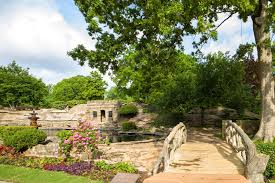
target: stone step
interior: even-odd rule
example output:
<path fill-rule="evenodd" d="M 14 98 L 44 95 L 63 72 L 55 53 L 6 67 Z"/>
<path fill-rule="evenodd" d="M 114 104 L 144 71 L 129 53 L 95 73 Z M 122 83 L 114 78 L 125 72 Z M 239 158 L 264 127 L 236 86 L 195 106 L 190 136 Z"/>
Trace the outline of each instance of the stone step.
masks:
<path fill-rule="evenodd" d="M 170 173 L 164 172 L 166 173 L 160 173 L 146 179 L 145 179 L 144 183 L 192 183 L 249 183 L 242 175 L 222 174 L 186 174 L 174 173 Z"/>

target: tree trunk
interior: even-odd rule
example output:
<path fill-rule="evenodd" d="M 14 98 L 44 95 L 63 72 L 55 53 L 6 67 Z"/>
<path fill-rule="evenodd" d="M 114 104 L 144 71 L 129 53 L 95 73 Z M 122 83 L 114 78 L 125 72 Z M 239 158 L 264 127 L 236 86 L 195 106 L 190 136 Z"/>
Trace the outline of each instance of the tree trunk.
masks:
<path fill-rule="evenodd" d="M 259 130 L 255 136 L 256 139 L 262 139 L 265 141 L 272 141 L 275 136 L 275 108 L 273 98 L 274 100 L 274 83 L 272 71 L 272 57 L 270 41 L 270 34 L 267 21 L 267 14 L 266 9 L 268 5 L 268 0 L 259 0 L 259 7 L 258 11 L 256 15 L 252 16 L 253 24 L 253 28 L 255 39 L 257 46 L 258 58 L 260 70 L 261 90 L 261 121 Z"/>

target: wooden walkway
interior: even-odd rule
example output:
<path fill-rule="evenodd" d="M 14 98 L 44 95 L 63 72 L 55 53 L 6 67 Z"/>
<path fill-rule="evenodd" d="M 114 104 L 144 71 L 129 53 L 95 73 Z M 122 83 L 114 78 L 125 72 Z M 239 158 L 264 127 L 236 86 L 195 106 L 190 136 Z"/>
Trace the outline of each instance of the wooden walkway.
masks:
<path fill-rule="evenodd" d="M 144 181 L 146 183 L 160 183 L 164 182 L 171 183 L 178 183 L 183 182 L 190 183 L 194 182 L 217 183 L 244 183 L 248 181 L 243 177 L 244 171 L 244 167 L 242 163 L 233 150 L 227 143 L 213 134 L 220 134 L 220 130 L 210 129 L 204 129 L 188 128 L 188 136 L 187 143 L 182 145 L 175 153 L 175 158 L 166 172 L 158 174 Z"/>

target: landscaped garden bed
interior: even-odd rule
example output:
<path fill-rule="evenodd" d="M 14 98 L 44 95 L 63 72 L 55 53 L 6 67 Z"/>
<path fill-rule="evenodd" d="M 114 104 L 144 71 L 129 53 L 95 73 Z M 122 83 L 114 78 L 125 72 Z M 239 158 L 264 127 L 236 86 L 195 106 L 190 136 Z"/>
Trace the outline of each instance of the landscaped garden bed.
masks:
<path fill-rule="evenodd" d="M 84 161 L 80 161 L 75 159 L 71 159 L 51 158 L 27 157 L 26 157 L 21 154 L 16 154 L 12 153 L 12 154 L 5 152 L 2 149 L 0 159 L 0 165 L 9 165 L 11 167 L 22 167 L 34 169 L 36 169 L 59 172 L 63 172 L 68 174 L 73 175 L 88 177 L 92 180 L 98 180 L 107 182 L 111 180 L 117 173 L 138 173 L 135 167 L 129 164 L 124 162 L 112 164 L 109 164 L 104 161 L 100 161 L 96 162 L 92 161 L 90 162 Z M 6 147 L 0 146 L 0 148 L 9 150 L 11 149 Z M 1 180 L 1 174 L 0 177 Z"/>
<path fill-rule="evenodd" d="M 0 169 L 4 170 L 0 172 L 7 172 L 13 170 L 18 172 L 16 178 L 14 172 L 7 174 L 0 173 L 0 180 L 16 182 L 23 182 L 30 183 L 36 181 L 31 181 L 31 176 L 38 177 L 34 174 L 38 174 L 44 180 L 49 180 L 45 182 L 56 182 L 53 177 L 62 177 L 63 182 L 71 176 L 75 177 L 76 181 L 83 182 L 95 181 L 108 182 L 118 173 L 138 173 L 137 169 L 131 164 L 124 162 L 110 164 L 104 161 L 95 160 L 98 150 L 98 145 L 100 141 L 98 132 L 84 122 L 80 124 L 77 129 L 69 131 L 63 131 L 58 135 L 60 139 L 60 154 L 64 154 L 59 158 L 37 157 L 28 157 L 24 155 L 24 151 L 40 143 L 45 141 L 46 136 L 44 132 L 34 128 L 22 127 L 0 127 L 0 137 L 4 143 L 0 147 Z M 78 154 L 86 153 L 88 158 L 86 161 L 80 160 Z M 26 171 L 26 176 L 22 174 Z M 70 156 L 74 154 L 77 156 Z M 76 176 L 81 176 L 80 178 Z"/>

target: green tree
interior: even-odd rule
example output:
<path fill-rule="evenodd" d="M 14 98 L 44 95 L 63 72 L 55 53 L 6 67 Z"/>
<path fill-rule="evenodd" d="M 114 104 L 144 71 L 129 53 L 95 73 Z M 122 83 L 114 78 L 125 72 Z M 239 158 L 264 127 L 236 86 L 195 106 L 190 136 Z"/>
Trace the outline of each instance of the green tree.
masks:
<path fill-rule="evenodd" d="M 14 61 L 8 65 L 0 67 L 0 105 L 13 107 L 26 106 L 33 106 L 31 107 L 39 106 L 43 103 L 45 98 L 48 94 L 47 88 L 41 79 L 38 79 L 29 74 L 28 70 L 21 67 Z"/>
<path fill-rule="evenodd" d="M 203 62 L 199 65 L 198 78 L 197 99 L 198 105 L 202 108 L 212 107 L 220 105 L 236 109 L 241 113 L 247 108 L 251 110 L 255 104 L 255 99 L 252 93 L 251 87 L 245 82 L 245 66 L 243 61 L 219 52 L 215 54 L 211 54 L 207 56 L 205 62 Z"/>
<path fill-rule="evenodd" d="M 198 65 L 197 60 L 190 56 L 181 53 L 175 61 L 168 66 L 167 67 L 173 67 L 168 70 L 164 71 L 164 69 L 159 70 L 163 77 L 159 82 L 162 83 L 161 87 L 155 87 L 151 95 L 151 102 L 156 105 L 159 110 L 163 112 L 184 113 L 188 112 L 194 107 L 196 107 L 196 98 L 197 82 L 198 72 L 197 74 Z"/>
<path fill-rule="evenodd" d="M 103 80 L 101 76 L 98 72 L 92 72 L 90 76 L 76 76 L 66 79 L 64 79 L 52 87 L 52 91 L 49 98 L 51 102 L 55 102 L 60 101 L 66 102 L 74 100 L 81 100 L 85 101 L 92 100 L 103 99 L 104 97 L 105 87 L 106 83 Z"/>
<path fill-rule="evenodd" d="M 75 0 L 75 2 L 84 16 L 88 26 L 89 35 L 97 39 L 96 50 L 87 50 L 84 46 L 80 45 L 69 53 L 73 59 L 77 59 L 81 65 L 88 61 L 90 66 L 98 68 L 102 72 L 106 72 L 108 69 L 117 70 L 119 63 L 123 59 L 129 48 L 141 51 L 150 55 L 150 50 L 155 50 L 154 53 L 158 53 L 155 48 L 160 50 L 170 48 L 180 49 L 183 50 L 183 37 L 186 35 L 195 34 L 200 37 L 198 44 L 194 43 L 195 47 L 202 43 L 206 42 L 208 38 L 212 38 L 216 39 L 216 29 L 233 15 L 238 14 L 241 19 L 245 22 L 248 18 L 252 19 L 256 45 L 257 45 L 258 56 L 261 79 L 261 109 L 261 123 L 260 128 L 256 136 L 267 141 L 272 141 L 275 135 L 275 106 L 273 102 L 274 90 L 274 83 L 272 75 L 272 59 L 270 33 L 271 29 L 275 30 L 274 26 L 275 18 L 275 2 L 271 0 L 187 0 L 183 1 L 177 0 L 168 1 L 154 0 L 143 1 L 141 0 L 127 0 L 118 2 L 115 0 Z M 220 25 L 215 25 L 219 13 L 228 13 L 228 17 Z"/>

